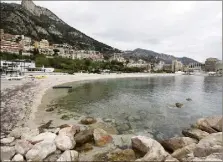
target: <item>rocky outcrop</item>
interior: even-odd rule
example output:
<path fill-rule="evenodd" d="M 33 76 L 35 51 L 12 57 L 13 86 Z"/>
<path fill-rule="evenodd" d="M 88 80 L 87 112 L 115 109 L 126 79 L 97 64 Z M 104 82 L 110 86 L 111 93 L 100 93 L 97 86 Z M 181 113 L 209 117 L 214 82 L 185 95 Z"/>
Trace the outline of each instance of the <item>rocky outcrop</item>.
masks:
<path fill-rule="evenodd" d="M 174 152 L 176 150 L 184 147 L 191 144 L 196 143 L 197 143 L 197 140 L 187 137 L 176 137 L 172 138 L 169 139 L 165 140 L 164 140 L 160 142 L 163 147 L 168 151 L 170 152 Z"/>
<path fill-rule="evenodd" d="M 146 153 L 144 157 L 140 159 L 137 159 L 137 161 L 161 161 L 165 160 L 168 155 L 169 157 L 169 155 L 164 149 L 161 145 L 160 143 L 159 143 L 153 139 L 147 137 L 141 136 L 136 136 L 132 138 L 132 147 L 142 152 L 142 153 Z"/>
<path fill-rule="evenodd" d="M 194 151 L 194 155 L 197 157 L 205 157 L 213 153 L 220 152 L 222 152 L 223 151 L 222 148 L 222 132 L 218 132 L 220 133 L 215 133 L 211 134 L 208 136 L 199 141 L 199 142 L 196 146 L 195 150 Z"/>
<path fill-rule="evenodd" d="M 25 155 L 27 160 L 37 161 L 41 161 L 45 158 L 52 153 L 56 151 L 56 144 L 55 146 L 54 142 L 50 141 L 51 142 L 46 141 L 46 142 L 44 141 L 39 143 L 38 143 L 34 145 L 32 149 L 28 151 L 26 155 Z"/>
<path fill-rule="evenodd" d="M 194 143 L 191 144 L 186 146 L 182 148 L 176 150 L 170 155 L 175 158 L 180 159 L 193 152 L 196 147 L 196 144 Z"/>
<path fill-rule="evenodd" d="M 56 143 L 57 148 L 63 151 L 73 149 L 75 147 L 76 143 L 73 138 L 73 137 L 65 135 L 60 135 L 60 134 L 56 137 L 55 141 L 55 145 Z"/>
<path fill-rule="evenodd" d="M 193 129 L 186 129 L 182 131 L 182 134 L 187 137 L 190 137 L 195 139 L 200 140 L 205 137 L 209 135 L 210 134 L 206 132 L 199 129 L 191 128 Z"/>
<path fill-rule="evenodd" d="M 16 152 L 22 155 L 25 155 L 33 146 L 31 143 L 25 140 L 18 140 L 16 143 L 15 148 Z"/>
<path fill-rule="evenodd" d="M 144 136 L 126 135 L 112 135 L 100 128 L 88 128 L 90 127 L 81 125 L 77 126 L 77 123 L 73 124 L 66 124 L 56 127 L 43 129 L 46 132 L 38 134 L 33 137 L 29 136 L 30 140 L 22 139 L 23 135 L 18 130 L 11 133 L 8 136 L 4 134 L 2 138 L 4 142 L 10 139 L 14 139 L 14 141 L 10 143 L 2 143 L 1 150 L 1 161 L 20 161 L 24 160 L 31 161 L 103 161 L 148 161 L 177 162 L 192 161 L 190 162 L 199 161 L 221 161 L 222 159 L 221 155 L 222 151 L 222 132 L 214 133 L 210 134 L 194 128 L 187 129 L 185 133 L 193 138 L 185 137 L 176 137 L 164 140 L 159 142 L 149 137 Z M 33 132 L 31 129 L 27 129 L 19 128 L 27 131 L 22 133 L 28 133 Z M 11 138 L 13 134 L 18 139 Z M 212 129 L 212 123 L 208 124 Z M 169 150 L 171 154 L 166 151 Z M 216 119 L 212 119 L 214 122 Z"/>

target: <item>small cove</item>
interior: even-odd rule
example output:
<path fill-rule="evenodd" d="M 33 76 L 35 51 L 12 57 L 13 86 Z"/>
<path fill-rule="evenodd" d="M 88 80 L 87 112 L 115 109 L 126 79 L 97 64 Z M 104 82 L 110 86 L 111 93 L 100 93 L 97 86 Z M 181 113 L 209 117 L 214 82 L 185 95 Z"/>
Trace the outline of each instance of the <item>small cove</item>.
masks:
<path fill-rule="evenodd" d="M 105 119 L 115 119 L 114 125 L 119 131 L 121 133 L 127 134 L 131 133 L 144 135 L 148 133 L 152 134 L 157 139 L 167 138 L 180 135 L 183 128 L 187 128 L 199 118 L 205 116 L 210 116 L 222 114 L 222 89 L 221 78 L 217 77 L 189 76 L 167 76 L 165 77 L 133 78 L 111 79 L 106 79 L 90 81 L 82 81 L 63 84 L 64 85 L 72 85 L 73 87 L 72 91 L 68 93 L 68 89 L 49 89 L 43 97 L 42 103 L 39 107 L 36 117 L 39 122 L 38 124 L 44 121 L 52 119 L 56 123 L 67 123 L 67 120 L 60 120 L 61 116 L 65 114 L 71 115 L 70 122 L 78 120 L 82 115 L 95 117 Z M 180 110 L 174 106 L 176 102 L 182 102 L 184 105 Z M 50 106 L 55 108 L 54 112 L 45 112 L 46 108 Z M 186 98 L 191 98 L 193 101 L 186 101 Z"/>

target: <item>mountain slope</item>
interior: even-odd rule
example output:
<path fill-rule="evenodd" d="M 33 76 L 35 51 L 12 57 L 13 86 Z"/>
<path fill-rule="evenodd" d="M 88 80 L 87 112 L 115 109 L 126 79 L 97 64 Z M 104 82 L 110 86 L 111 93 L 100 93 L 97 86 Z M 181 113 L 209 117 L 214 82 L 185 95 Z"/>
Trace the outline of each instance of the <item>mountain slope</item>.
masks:
<path fill-rule="evenodd" d="M 128 58 L 143 59 L 148 61 L 154 58 L 157 60 L 159 60 L 163 61 L 168 64 L 172 63 L 173 60 L 177 59 L 177 60 L 182 62 L 184 65 L 188 65 L 190 63 L 198 63 L 197 61 L 190 58 L 185 57 L 179 58 L 181 57 L 174 57 L 176 56 L 160 53 L 159 53 L 149 50 L 137 48 L 138 49 L 132 50 L 134 51 L 129 51 L 126 53 L 125 53 L 124 57 Z"/>
<path fill-rule="evenodd" d="M 23 0 L 22 5 L 16 4 L 1 3 L 1 28 L 5 30 L 5 32 L 12 33 L 10 34 L 24 35 L 28 36 L 35 40 L 47 39 L 51 43 L 67 43 L 74 46 L 76 49 L 89 50 L 95 50 L 99 51 L 103 53 L 108 53 L 119 52 L 119 50 L 107 45 L 97 41 L 65 23 L 49 10 L 45 8 L 37 6 L 30 0 Z"/>

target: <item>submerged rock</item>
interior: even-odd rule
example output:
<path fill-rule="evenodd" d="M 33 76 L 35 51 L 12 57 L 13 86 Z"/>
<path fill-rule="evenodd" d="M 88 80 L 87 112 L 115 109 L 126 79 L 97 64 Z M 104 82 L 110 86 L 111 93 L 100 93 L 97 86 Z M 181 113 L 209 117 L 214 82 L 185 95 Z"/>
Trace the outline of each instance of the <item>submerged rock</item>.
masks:
<path fill-rule="evenodd" d="M 131 149 L 122 150 L 120 149 L 116 149 L 116 150 L 111 152 L 106 156 L 108 156 L 108 160 L 111 161 L 134 161 L 136 159 L 135 152 Z"/>
<path fill-rule="evenodd" d="M 80 120 L 81 124 L 83 124 L 87 125 L 95 123 L 97 120 L 95 118 L 91 117 L 86 117 L 82 119 L 81 118 L 81 122 Z"/>
<path fill-rule="evenodd" d="M 95 144 L 98 146 L 103 146 L 111 142 L 112 141 L 112 137 L 105 131 L 103 129 L 97 128 L 95 128 L 93 133 Z"/>
<path fill-rule="evenodd" d="M 193 128 L 191 129 L 186 129 L 182 131 L 182 134 L 187 137 L 193 138 L 199 140 L 200 140 L 205 137 L 209 135 L 210 134 L 206 132 L 199 129 Z"/>
<path fill-rule="evenodd" d="M 192 99 L 190 98 L 185 99 L 188 101 L 192 101 Z"/>
<path fill-rule="evenodd" d="M 113 140 L 113 144 L 119 148 L 123 149 L 124 148 L 131 148 L 131 138 L 136 135 L 112 135 Z"/>
<path fill-rule="evenodd" d="M 184 105 L 181 103 L 177 103 L 175 104 L 177 108 L 180 108 Z"/>
<path fill-rule="evenodd" d="M 161 141 L 160 142 L 163 147 L 168 151 L 170 152 L 174 152 L 176 150 L 184 147 L 191 144 L 196 143 L 197 143 L 197 140 L 187 137 L 175 137 Z"/>
<path fill-rule="evenodd" d="M 62 115 L 61 118 L 63 120 L 70 120 L 72 118 L 68 115 Z"/>
<path fill-rule="evenodd" d="M 112 134 L 117 134 L 118 132 L 116 128 L 110 124 L 101 122 L 99 122 L 89 125 L 89 127 L 94 129 L 99 128 L 105 130 L 107 133 Z"/>
<path fill-rule="evenodd" d="M 62 162 L 69 161 L 78 161 L 78 152 L 74 150 L 66 150 L 60 157 L 57 161 L 64 161 Z"/>
<path fill-rule="evenodd" d="M 46 112 L 50 112 L 54 111 L 54 108 L 48 108 L 47 107 Z"/>

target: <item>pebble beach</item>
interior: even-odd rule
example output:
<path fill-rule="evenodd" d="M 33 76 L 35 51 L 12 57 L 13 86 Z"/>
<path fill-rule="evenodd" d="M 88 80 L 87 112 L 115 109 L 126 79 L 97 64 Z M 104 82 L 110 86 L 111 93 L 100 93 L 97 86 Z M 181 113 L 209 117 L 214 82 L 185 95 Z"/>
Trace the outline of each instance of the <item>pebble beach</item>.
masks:
<path fill-rule="evenodd" d="M 47 75 L 47 77 L 42 79 L 34 79 L 26 77 L 19 81 L 11 81 L 1 80 L 1 160 L 7 160 L 20 161 L 24 160 L 39 161 L 47 160 L 48 161 L 90 161 L 94 160 L 125 161 L 177 161 L 187 161 L 208 160 L 221 161 L 220 153 L 222 140 L 222 116 L 198 119 L 194 126 L 186 130 L 182 130 L 182 137 L 175 137 L 162 141 L 157 141 L 148 136 L 123 135 L 117 134 L 113 127 L 99 119 L 95 118 L 83 117 L 76 122 L 68 123 L 54 123 L 54 121 L 45 121 L 42 126 L 34 124 L 35 115 L 46 91 L 54 86 L 70 82 L 114 78 L 143 77 L 164 76 L 177 75 L 175 74 L 150 74 L 146 73 L 124 74 L 78 74 L 72 75 Z M 21 153 L 21 148 L 26 149 Z M 125 142 L 121 142 L 123 138 Z M 47 150 L 42 148 L 48 148 Z"/>

